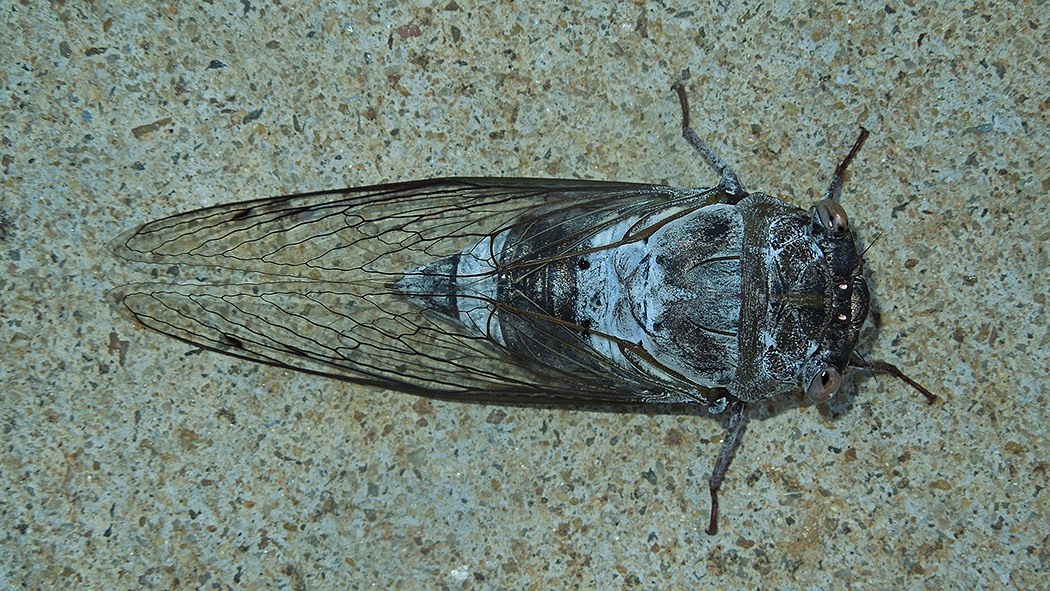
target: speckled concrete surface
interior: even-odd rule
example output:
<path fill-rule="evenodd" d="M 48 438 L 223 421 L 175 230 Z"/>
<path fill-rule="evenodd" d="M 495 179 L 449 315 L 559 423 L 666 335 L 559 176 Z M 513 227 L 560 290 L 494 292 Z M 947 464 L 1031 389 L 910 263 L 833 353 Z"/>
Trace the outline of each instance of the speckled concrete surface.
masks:
<path fill-rule="evenodd" d="M 1030 3 L 883 3 L 872 5 L 615 3 L 582 10 L 563 3 L 474 6 L 462 0 L 349 7 L 327 2 L 282 4 L 244 1 L 199 3 L 15 2 L 2 7 L 0 107 L 2 386 L 0 393 L 0 588 L 114 589 L 556 589 L 560 588 L 977 589 L 1045 587 L 1050 566 L 1047 459 L 1048 391 L 1047 242 L 1050 236 L 1048 12 Z M 898 381 L 855 374 L 832 405 L 791 400 L 755 407 L 723 492 L 722 532 L 714 538 L 703 533 L 709 503 L 705 484 L 723 426 L 705 413 L 651 415 L 447 404 L 280 371 L 200 351 L 135 327 L 105 304 L 105 290 L 143 277 L 109 253 L 107 243 L 136 223 L 216 202 L 441 175 L 584 177 L 702 186 L 716 180 L 679 137 L 678 107 L 669 85 L 684 78 L 693 97 L 695 127 L 738 171 L 745 184 L 807 207 L 823 190 L 838 158 L 864 124 L 873 134 L 854 166 L 841 199 L 865 241 L 879 323 L 865 331 L 861 351 L 898 364 L 943 397 L 933 408 Z"/>

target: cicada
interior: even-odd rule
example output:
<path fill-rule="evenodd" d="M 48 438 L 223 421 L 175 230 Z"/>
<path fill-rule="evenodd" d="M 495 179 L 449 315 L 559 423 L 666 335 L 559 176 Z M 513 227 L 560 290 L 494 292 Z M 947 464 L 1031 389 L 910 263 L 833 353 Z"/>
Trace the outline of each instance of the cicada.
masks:
<path fill-rule="evenodd" d="M 122 311 L 147 327 L 204 349 L 262 363 L 443 400 L 566 405 L 704 404 L 714 413 L 729 412 L 728 429 L 710 477 L 711 509 L 708 533 L 717 532 L 718 493 L 737 440 L 746 404 L 799 391 L 820 402 L 834 395 L 848 366 L 890 373 L 933 397 L 890 364 L 864 361 L 854 350 L 870 307 L 861 259 L 844 209 L 835 201 L 845 170 L 868 134 L 864 131 L 836 170 L 825 196 L 807 211 L 765 194 L 746 192 L 734 172 L 691 130 L 685 90 L 675 85 L 682 109 L 682 135 L 721 176 L 715 187 L 684 189 L 653 185 L 579 180 L 444 178 L 284 196 L 209 207 L 147 223 L 120 237 L 114 249 L 124 259 L 154 264 L 199 266 L 202 280 L 191 284 L 136 284 L 111 292 Z"/>

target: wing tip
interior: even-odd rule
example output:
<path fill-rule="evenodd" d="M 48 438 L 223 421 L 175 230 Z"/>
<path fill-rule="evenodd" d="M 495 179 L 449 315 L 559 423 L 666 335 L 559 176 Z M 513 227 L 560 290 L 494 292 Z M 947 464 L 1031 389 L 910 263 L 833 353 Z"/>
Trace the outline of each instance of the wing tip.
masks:
<path fill-rule="evenodd" d="M 150 224 L 142 224 L 120 234 L 109 243 L 109 249 L 113 254 L 122 259 L 133 262 L 154 263 L 158 263 L 162 262 L 162 257 L 151 250 L 144 250 L 138 244 L 142 231 Z"/>
<path fill-rule="evenodd" d="M 136 312 L 130 302 L 130 298 L 136 295 L 143 294 L 143 286 L 148 284 L 127 284 L 112 288 L 105 292 L 103 297 L 107 304 L 122 317 L 140 326 L 145 326 L 145 324 Z"/>

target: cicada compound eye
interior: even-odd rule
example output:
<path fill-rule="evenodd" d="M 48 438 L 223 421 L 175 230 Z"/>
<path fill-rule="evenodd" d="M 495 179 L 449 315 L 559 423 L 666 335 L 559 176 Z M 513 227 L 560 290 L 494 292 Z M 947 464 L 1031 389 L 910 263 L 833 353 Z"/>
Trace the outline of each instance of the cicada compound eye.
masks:
<path fill-rule="evenodd" d="M 814 402 L 824 402 L 831 398 L 837 391 L 841 384 L 841 374 L 833 367 L 826 367 L 816 374 L 810 384 L 807 393 L 807 397 Z"/>
<path fill-rule="evenodd" d="M 822 199 L 815 206 L 817 220 L 822 228 L 834 235 L 840 235 L 848 231 L 848 217 L 843 207 L 836 201 L 829 199 Z"/>

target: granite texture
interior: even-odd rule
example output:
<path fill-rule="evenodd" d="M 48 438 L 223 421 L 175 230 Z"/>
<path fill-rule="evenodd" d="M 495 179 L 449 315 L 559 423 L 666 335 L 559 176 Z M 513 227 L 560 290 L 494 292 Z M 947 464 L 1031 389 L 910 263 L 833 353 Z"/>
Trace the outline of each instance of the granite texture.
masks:
<path fill-rule="evenodd" d="M 0 318 L 0 588 L 23 589 L 636 589 L 1044 589 L 1050 576 L 1048 318 L 1050 12 L 1037 3 L 704 3 L 602 3 L 583 10 L 570 3 L 377 3 L 358 7 L 329 2 L 5 3 L 0 31 Z M 679 136 L 679 108 L 670 85 L 684 80 L 694 104 L 694 128 L 737 170 L 745 185 L 808 207 L 822 192 L 861 124 L 873 133 L 851 170 L 841 199 L 864 243 L 878 319 L 864 331 L 860 351 L 898 364 L 942 398 L 931 407 L 900 381 L 853 372 L 831 405 L 793 399 L 756 405 L 723 490 L 721 533 L 707 537 L 708 477 L 724 424 L 704 411 L 680 414 L 447 404 L 264 367 L 199 350 L 134 326 L 106 303 L 106 290 L 151 276 L 113 256 L 106 245 L 134 224 L 205 205 L 249 198 L 446 175 L 573 177 L 705 186 L 717 180 Z M 159 281 L 193 270 L 161 268 Z"/>

